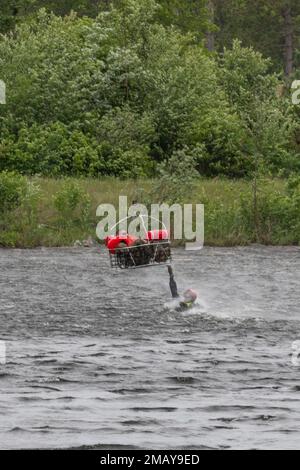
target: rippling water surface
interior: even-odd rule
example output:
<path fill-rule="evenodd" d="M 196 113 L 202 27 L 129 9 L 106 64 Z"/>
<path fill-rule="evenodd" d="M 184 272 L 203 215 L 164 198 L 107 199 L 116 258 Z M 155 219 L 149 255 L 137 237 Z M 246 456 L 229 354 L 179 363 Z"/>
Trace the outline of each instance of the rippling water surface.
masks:
<path fill-rule="evenodd" d="M 201 304 L 189 313 L 176 313 L 168 303 L 169 295 L 167 268 L 154 268 L 117 274 L 110 270 L 105 252 L 97 249 L 0 250 L 0 340 L 5 341 L 7 350 L 7 364 L 0 367 L 0 448 L 64 448 L 88 446 L 99 448 L 182 448 L 191 449 L 214 448 L 300 448 L 300 367 L 292 363 L 292 343 L 300 338 L 300 250 L 296 248 L 272 248 L 252 247 L 232 249 L 207 248 L 196 254 L 179 250 L 175 252 L 176 279 L 180 288 L 194 287 L 200 292 Z"/>

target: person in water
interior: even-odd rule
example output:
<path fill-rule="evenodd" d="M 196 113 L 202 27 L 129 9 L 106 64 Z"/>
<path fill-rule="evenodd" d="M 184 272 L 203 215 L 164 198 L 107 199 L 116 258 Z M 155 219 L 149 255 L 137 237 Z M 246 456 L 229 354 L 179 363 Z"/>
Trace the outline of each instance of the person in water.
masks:
<path fill-rule="evenodd" d="M 189 289 L 184 292 L 182 300 L 180 301 L 178 306 L 175 310 L 182 311 L 188 310 L 193 307 L 197 299 L 197 295 L 195 291 L 191 289 Z M 178 292 L 178 290 L 177 285 L 175 280 L 173 270 L 171 266 L 168 266 L 168 270 L 170 279 L 170 284 L 169 282 L 171 292 L 173 299 L 181 298 Z"/>

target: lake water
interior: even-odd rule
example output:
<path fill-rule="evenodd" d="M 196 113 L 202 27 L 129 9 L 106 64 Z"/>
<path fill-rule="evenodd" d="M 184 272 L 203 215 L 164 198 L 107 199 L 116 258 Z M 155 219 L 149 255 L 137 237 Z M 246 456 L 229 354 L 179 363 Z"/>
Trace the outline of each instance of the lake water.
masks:
<path fill-rule="evenodd" d="M 174 254 L 174 268 L 179 289 L 194 287 L 200 294 L 200 304 L 188 313 L 175 312 L 170 297 L 166 267 L 116 273 L 111 270 L 105 249 L 91 248 L 20 250 L 0 250 L 0 336 L 2 351 L 6 346 L 6 364 L 0 364 L 0 447 L 5 449 L 28 448 L 78 448 L 84 445 L 101 449 L 125 448 L 164 449 L 251 449 L 300 448 L 300 363 L 292 348 L 294 342 L 300 340 L 300 248 L 268 248 L 255 246 L 250 248 L 208 248 L 194 254 L 177 249 Z"/>

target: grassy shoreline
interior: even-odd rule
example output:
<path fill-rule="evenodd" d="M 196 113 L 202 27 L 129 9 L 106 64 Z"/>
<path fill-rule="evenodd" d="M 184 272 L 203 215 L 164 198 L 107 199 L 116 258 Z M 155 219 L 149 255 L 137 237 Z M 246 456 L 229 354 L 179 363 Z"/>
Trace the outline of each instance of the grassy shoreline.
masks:
<path fill-rule="evenodd" d="M 54 203 L 59 193 L 72 200 L 72 194 L 63 193 L 67 180 L 35 177 L 30 179 L 34 186 L 39 188 L 38 195 L 33 203 L 22 205 L 13 211 L 3 215 L 0 221 L 0 247 L 32 248 L 37 247 L 54 247 L 73 246 L 76 241 L 82 241 L 90 238 L 96 241 L 95 229 L 97 224 L 96 209 L 100 203 L 109 203 L 118 208 L 118 199 L 120 195 L 127 196 L 129 206 L 134 198 L 143 204 L 153 182 L 147 180 L 135 181 L 104 178 L 100 180 L 87 178 L 69 179 L 87 198 L 89 202 L 85 208 L 75 204 L 68 211 Z M 278 203 L 286 200 L 286 181 L 278 179 L 263 180 L 259 194 L 259 226 L 253 227 L 252 202 L 252 183 L 245 180 L 199 179 L 186 202 L 201 203 L 205 204 L 205 245 L 210 246 L 245 246 L 255 243 L 270 245 L 299 245 L 298 230 L 291 232 L 287 222 L 282 219 Z"/>

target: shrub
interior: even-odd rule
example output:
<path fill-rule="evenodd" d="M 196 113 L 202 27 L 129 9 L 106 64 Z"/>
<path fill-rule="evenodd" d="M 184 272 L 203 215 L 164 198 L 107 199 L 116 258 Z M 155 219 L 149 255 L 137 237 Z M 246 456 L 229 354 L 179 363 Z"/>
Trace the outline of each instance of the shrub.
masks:
<path fill-rule="evenodd" d="M 252 241 L 268 244 L 288 243 L 298 243 L 300 239 L 300 191 L 298 186 L 291 191 L 286 184 L 283 192 L 274 189 L 273 185 L 267 179 L 261 178 L 258 181 L 258 186 L 256 204 L 255 210 L 253 194 L 250 191 L 245 193 L 241 197 L 240 209 L 242 217 L 242 223 L 252 235 Z"/>
<path fill-rule="evenodd" d="M 150 155 L 150 148 L 156 139 L 154 123 L 151 115 L 144 113 L 141 116 L 129 109 L 128 105 L 121 108 L 117 108 L 105 115 L 100 122 L 97 137 L 100 143 L 99 149 L 99 153 L 104 164 L 106 174 L 123 178 L 132 178 L 152 176 L 154 172 L 155 164 Z"/>
<path fill-rule="evenodd" d="M 56 175 L 92 175 L 100 173 L 104 168 L 102 163 L 99 158 L 97 142 L 92 138 L 88 137 L 78 130 L 71 131 L 64 125 L 58 122 L 48 126 L 42 126 L 34 125 L 30 127 L 25 127 L 20 131 L 17 139 L 13 140 L 12 138 L 4 139 L 0 148 L 0 168 L 14 169 L 24 174 L 33 175 L 31 174 Z"/>
<path fill-rule="evenodd" d="M 89 196 L 80 185 L 80 184 L 75 181 L 70 180 L 66 180 L 60 189 L 54 197 L 54 205 L 59 214 L 59 225 L 64 226 L 69 226 L 75 224 L 83 226 L 87 226 L 90 206 L 90 200 Z"/>
<path fill-rule="evenodd" d="M 196 155 L 187 148 L 186 148 L 175 151 L 169 160 L 160 164 L 158 168 L 159 178 L 154 184 L 151 195 L 152 201 L 161 203 L 165 202 L 170 204 L 187 202 L 191 196 L 196 178 L 199 176 L 196 170 Z"/>
<path fill-rule="evenodd" d="M 15 246 L 13 241 L 17 239 L 21 232 L 33 230 L 36 223 L 37 211 L 37 205 L 40 193 L 40 188 L 35 183 L 30 181 L 25 177 L 14 172 L 6 172 L 0 173 L 0 228 L 9 231 L 5 234 L 3 230 L 0 243 L 6 246 Z"/>
<path fill-rule="evenodd" d="M 14 172 L 5 171 L 0 173 L 0 213 L 2 216 L 7 213 L 13 211 L 22 205 L 23 202 L 26 195 L 28 184 L 26 178 Z"/>

